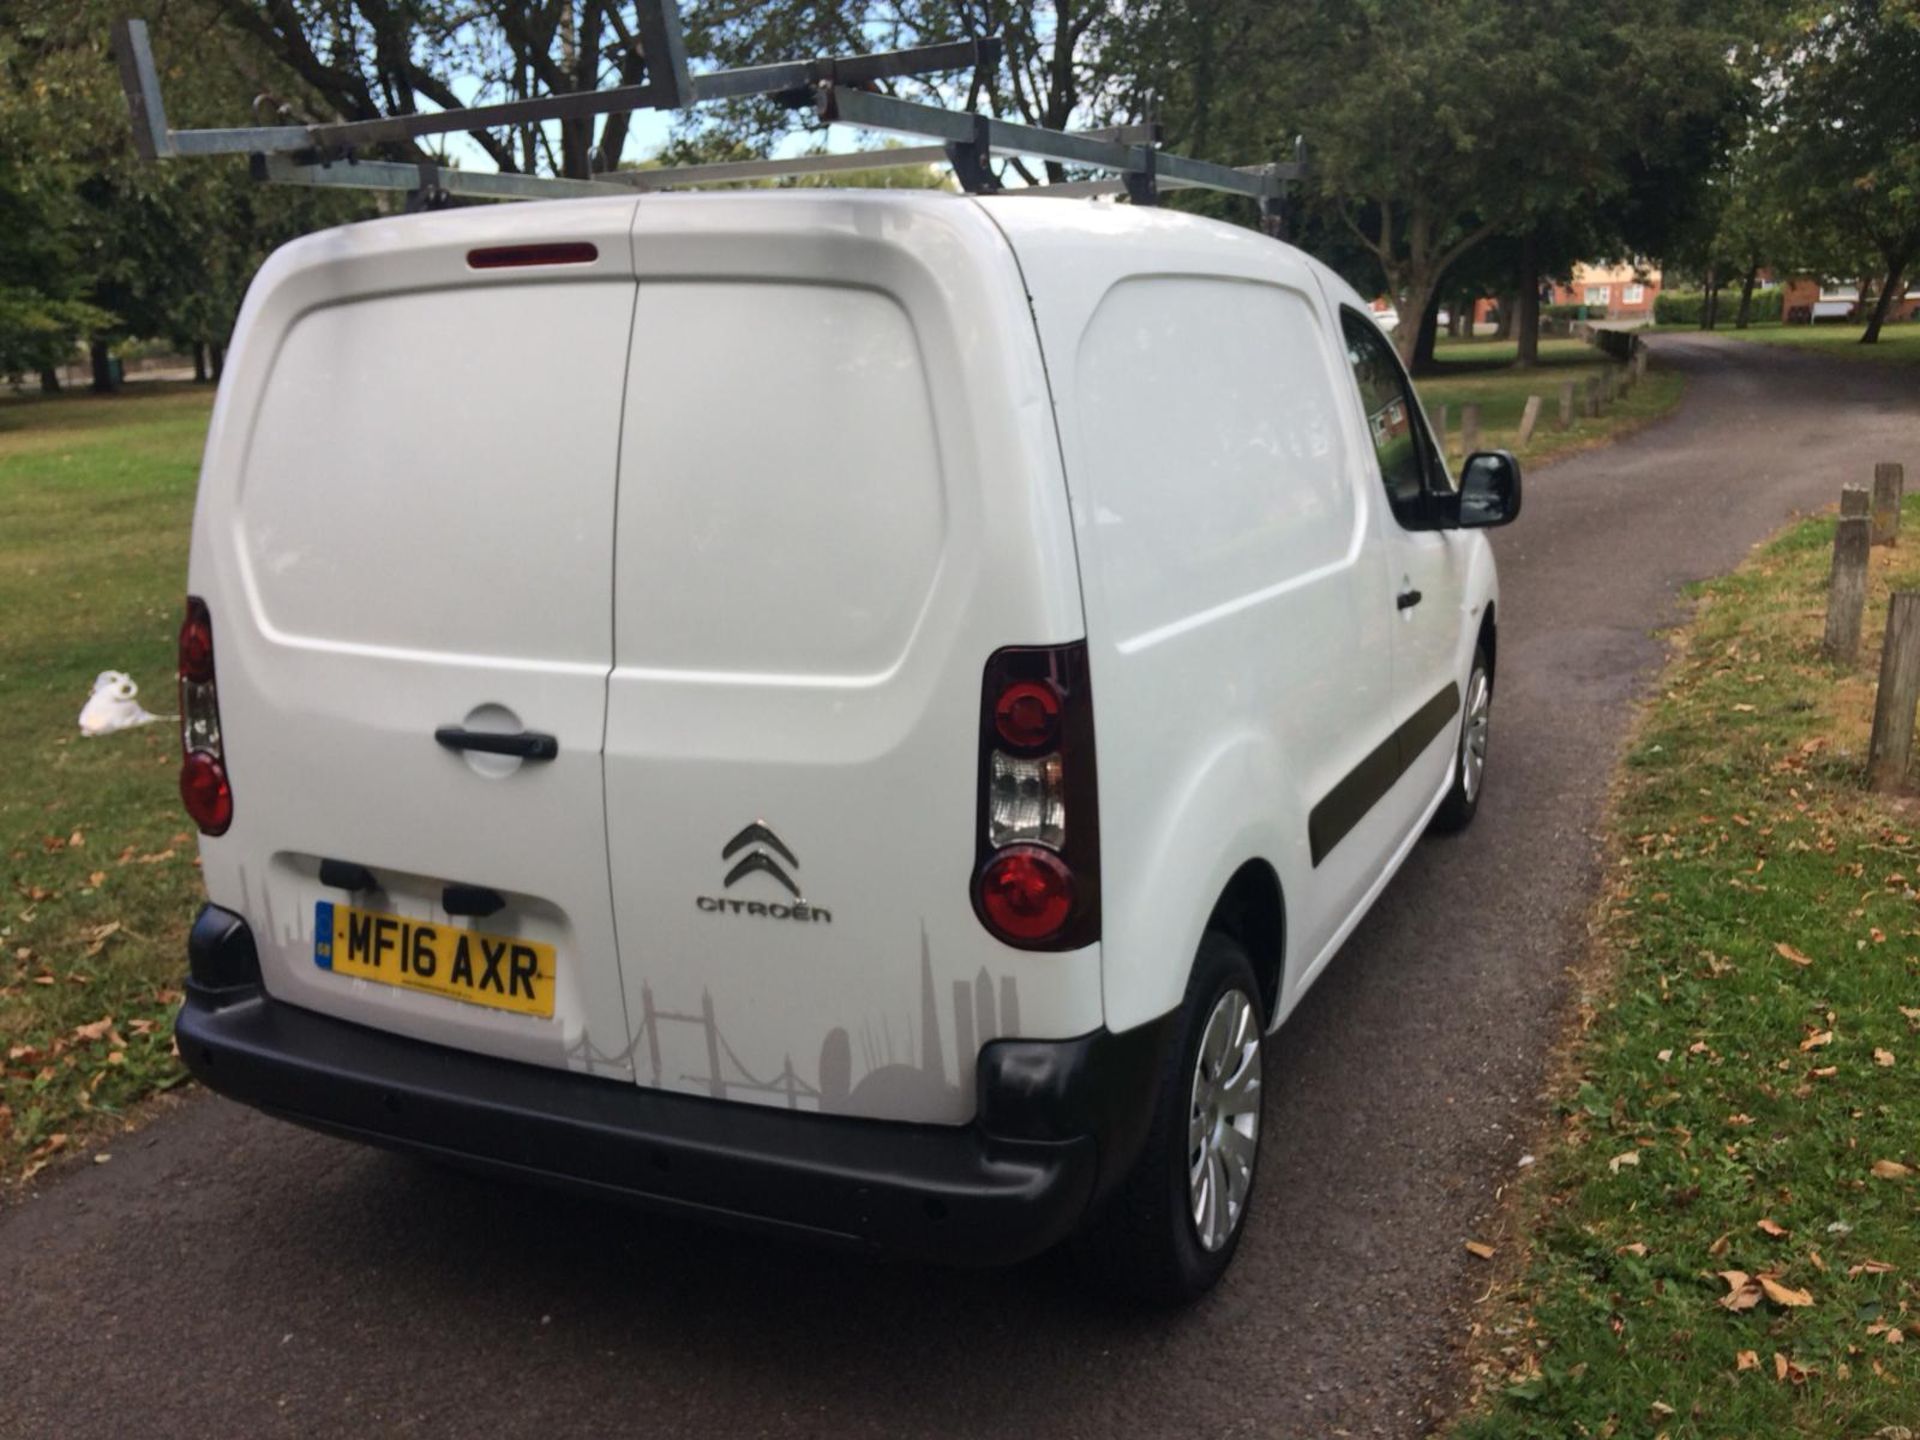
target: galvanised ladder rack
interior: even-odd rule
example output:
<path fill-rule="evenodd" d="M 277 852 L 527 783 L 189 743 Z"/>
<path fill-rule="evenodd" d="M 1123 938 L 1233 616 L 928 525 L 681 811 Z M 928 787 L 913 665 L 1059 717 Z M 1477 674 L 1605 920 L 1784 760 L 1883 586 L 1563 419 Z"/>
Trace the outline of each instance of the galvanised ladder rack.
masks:
<path fill-rule="evenodd" d="M 256 180 L 406 192 L 410 208 L 431 208 L 452 198 L 533 199 L 618 194 L 849 170 L 947 163 L 970 194 L 1001 190 L 989 162 L 995 155 L 1037 158 L 1109 174 L 1109 178 L 1030 186 L 1004 193 L 1059 197 L 1125 193 L 1133 204 L 1155 204 L 1161 189 L 1201 188 L 1251 197 L 1269 220 L 1278 217 L 1286 186 L 1303 177 L 1303 159 L 1239 169 L 1160 151 L 1157 127 L 1145 124 L 1071 133 L 898 99 L 876 89 L 887 78 L 971 69 L 985 81 L 999 60 L 1000 42 L 991 37 L 885 52 L 690 74 L 677 0 L 641 0 L 638 33 L 650 70 L 645 84 L 348 122 L 179 130 L 168 127 L 147 25 L 139 19 L 114 23 L 114 50 L 132 119 L 136 151 L 147 160 L 238 154 L 250 156 Z M 358 149 L 440 134 L 644 110 L 684 110 L 700 103 L 763 96 L 814 111 L 818 121 L 934 141 L 932 145 L 762 160 L 603 172 L 589 180 L 459 170 L 430 158 L 401 162 L 360 159 Z"/>

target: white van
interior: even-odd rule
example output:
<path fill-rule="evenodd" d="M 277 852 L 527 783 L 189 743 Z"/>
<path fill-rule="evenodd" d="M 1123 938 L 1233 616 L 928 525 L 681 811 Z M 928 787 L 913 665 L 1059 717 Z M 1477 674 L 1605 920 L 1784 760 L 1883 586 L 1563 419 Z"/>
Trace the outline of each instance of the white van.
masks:
<path fill-rule="evenodd" d="M 397 217 L 300 239 L 263 266 L 243 309 L 203 463 L 181 649 L 185 801 L 200 827 L 208 903 L 193 929 L 180 1051 L 210 1087 L 308 1126 L 489 1168 L 889 1252 L 1008 1263 L 1072 1238 L 1097 1278 L 1149 1297 L 1195 1296 L 1223 1271 L 1240 1236 L 1260 1140 L 1262 1035 L 1281 1023 L 1427 828 L 1464 826 L 1480 797 L 1496 651 L 1496 571 L 1481 529 L 1518 514 L 1518 469 L 1502 452 L 1470 458 L 1456 489 L 1407 380 L 1361 298 L 1319 263 L 1258 233 L 1150 208 L 1011 196 L 765 191 L 561 202 Z"/>

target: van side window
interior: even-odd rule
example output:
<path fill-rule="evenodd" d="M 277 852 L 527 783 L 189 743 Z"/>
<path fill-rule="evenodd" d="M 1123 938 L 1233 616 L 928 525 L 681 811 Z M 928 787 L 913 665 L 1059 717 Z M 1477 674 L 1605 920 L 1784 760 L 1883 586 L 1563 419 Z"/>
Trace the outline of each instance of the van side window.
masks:
<path fill-rule="evenodd" d="M 1341 318 L 1349 359 L 1359 391 L 1375 453 L 1391 509 L 1402 525 L 1425 529 L 1427 492 L 1449 489 L 1434 455 L 1408 379 L 1389 343 L 1373 323 L 1343 308 Z"/>

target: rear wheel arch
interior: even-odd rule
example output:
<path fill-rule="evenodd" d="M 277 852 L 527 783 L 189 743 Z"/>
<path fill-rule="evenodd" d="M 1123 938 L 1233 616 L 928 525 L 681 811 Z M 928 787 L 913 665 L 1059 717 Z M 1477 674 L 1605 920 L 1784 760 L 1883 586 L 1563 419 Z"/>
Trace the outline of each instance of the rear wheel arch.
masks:
<path fill-rule="evenodd" d="M 1279 877 L 1271 863 L 1255 857 L 1242 863 L 1222 890 L 1206 922 L 1205 930 L 1230 936 L 1238 942 L 1254 966 L 1266 1023 L 1270 1025 L 1279 1008 L 1285 964 L 1285 903 Z"/>

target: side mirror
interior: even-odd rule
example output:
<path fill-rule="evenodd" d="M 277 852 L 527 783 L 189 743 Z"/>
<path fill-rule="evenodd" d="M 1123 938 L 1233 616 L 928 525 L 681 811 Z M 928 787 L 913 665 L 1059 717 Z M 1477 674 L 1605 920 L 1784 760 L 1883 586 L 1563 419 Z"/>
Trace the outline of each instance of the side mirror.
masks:
<path fill-rule="evenodd" d="M 1512 453 L 1502 450 L 1476 452 L 1468 457 L 1462 469 L 1459 497 L 1458 525 L 1462 528 L 1489 528 L 1508 524 L 1518 518 L 1522 503 L 1522 486 L 1520 466 Z"/>

